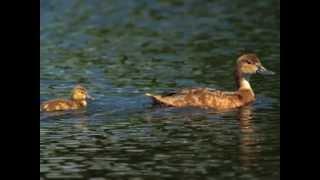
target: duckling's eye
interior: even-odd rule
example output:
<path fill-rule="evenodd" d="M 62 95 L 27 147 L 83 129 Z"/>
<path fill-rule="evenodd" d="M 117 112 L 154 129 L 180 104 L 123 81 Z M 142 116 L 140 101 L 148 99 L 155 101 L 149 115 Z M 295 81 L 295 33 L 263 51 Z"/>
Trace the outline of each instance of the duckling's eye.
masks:
<path fill-rule="evenodd" d="M 247 64 L 252 64 L 252 62 L 251 61 L 247 61 Z"/>

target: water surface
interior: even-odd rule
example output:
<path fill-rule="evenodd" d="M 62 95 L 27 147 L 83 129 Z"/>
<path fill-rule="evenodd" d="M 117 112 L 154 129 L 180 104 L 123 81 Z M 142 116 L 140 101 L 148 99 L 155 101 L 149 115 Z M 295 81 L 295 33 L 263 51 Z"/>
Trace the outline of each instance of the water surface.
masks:
<path fill-rule="evenodd" d="M 68 1 L 41 1 L 40 54 L 40 93 L 41 101 L 57 97 L 68 97 L 71 89 L 75 84 L 80 83 L 87 87 L 96 100 L 90 102 L 88 109 L 67 113 L 40 114 L 40 179 L 47 179 L 154 179 L 279 179 L 280 169 L 280 132 L 280 96 L 280 63 L 279 2 L 274 0 L 265 1 L 179 0 L 102 1 L 94 0 L 72 0 Z M 179 109 L 173 108 L 156 108 L 151 106 L 151 100 L 143 94 L 149 92 L 157 93 L 178 88 L 200 86 L 230 90 L 234 90 L 233 73 L 236 56 L 246 50 L 256 52 L 261 58 L 263 64 L 278 74 L 271 77 L 254 76 L 250 81 L 257 95 L 257 100 L 253 105 L 229 112 L 220 113 L 212 111 L 190 108 Z"/>

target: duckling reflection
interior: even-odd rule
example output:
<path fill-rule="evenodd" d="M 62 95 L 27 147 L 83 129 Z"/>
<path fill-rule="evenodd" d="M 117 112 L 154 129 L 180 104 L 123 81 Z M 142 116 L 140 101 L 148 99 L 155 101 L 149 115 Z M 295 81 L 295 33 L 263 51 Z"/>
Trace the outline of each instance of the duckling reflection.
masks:
<path fill-rule="evenodd" d="M 83 131 L 88 131 L 89 130 L 88 125 L 88 117 L 83 117 L 79 119 L 79 123 L 78 121 L 74 126 L 76 128 Z"/>
<path fill-rule="evenodd" d="M 244 168 L 250 168 L 254 167 L 257 161 L 259 150 L 258 141 L 252 121 L 253 117 L 253 113 L 252 108 L 251 106 L 246 106 L 239 109 L 238 114 L 240 130 L 241 131 L 239 147 L 239 156 L 240 162 Z"/>
<path fill-rule="evenodd" d="M 48 113 L 40 113 L 40 121 L 52 120 L 56 120 L 67 119 L 70 117 L 75 117 L 82 116 L 87 112 L 86 109 L 81 109 L 77 111 L 55 111 Z"/>

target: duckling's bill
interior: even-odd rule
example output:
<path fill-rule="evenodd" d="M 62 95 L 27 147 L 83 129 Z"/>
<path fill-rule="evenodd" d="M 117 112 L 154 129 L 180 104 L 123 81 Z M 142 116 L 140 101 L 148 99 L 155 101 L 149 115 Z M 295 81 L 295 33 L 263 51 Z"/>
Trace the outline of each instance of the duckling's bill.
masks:
<path fill-rule="evenodd" d="M 95 98 L 88 94 L 87 95 L 87 99 L 91 100 L 95 100 Z"/>

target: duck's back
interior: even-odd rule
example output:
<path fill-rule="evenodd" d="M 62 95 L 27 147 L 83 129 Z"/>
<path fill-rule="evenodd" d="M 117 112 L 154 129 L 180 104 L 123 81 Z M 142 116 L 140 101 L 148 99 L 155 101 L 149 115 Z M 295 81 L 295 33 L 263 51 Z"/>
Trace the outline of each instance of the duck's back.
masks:
<path fill-rule="evenodd" d="M 48 111 L 46 112 L 55 111 L 72 110 L 80 108 L 80 104 L 77 103 L 71 100 L 61 99 L 56 99 L 54 100 L 46 101 L 40 105 L 40 111 Z"/>
<path fill-rule="evenodd" d="M 224 92 L 212 89 L 204 88 L 194 88 L 190 89 L 182 89 L 182 90 L 161 95 L 148 95 L 153 97 L 156 102 L 170 106 L 180 107 L 189 106 L 208 108 L 221 109 L 235 108 L 243 105 L 241 99 L 241 95 L 237 92 Z"/>

